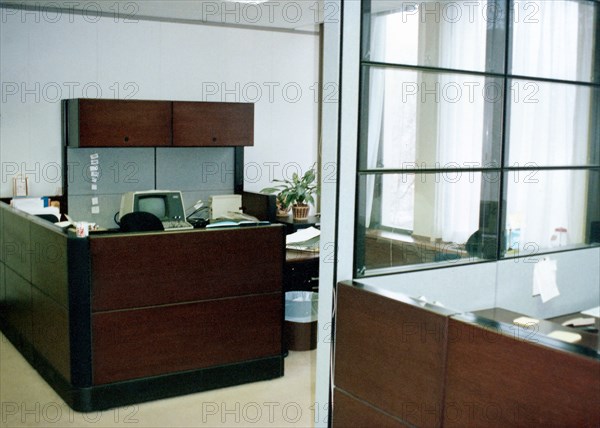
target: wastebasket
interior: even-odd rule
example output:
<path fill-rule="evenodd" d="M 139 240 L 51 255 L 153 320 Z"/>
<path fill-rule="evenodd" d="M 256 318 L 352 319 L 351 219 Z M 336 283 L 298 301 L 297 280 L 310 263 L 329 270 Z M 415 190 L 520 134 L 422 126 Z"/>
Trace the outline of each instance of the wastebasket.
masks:
<path fill-rule="evenodd" d="M 317 338 L 318 298 L 318 293 L 314 292 L 300 291 L 285 292 L 285 311 L 284 334 L 284 342 L 287 350 L 298 351 L 312 350 L 316 348 Z"/>

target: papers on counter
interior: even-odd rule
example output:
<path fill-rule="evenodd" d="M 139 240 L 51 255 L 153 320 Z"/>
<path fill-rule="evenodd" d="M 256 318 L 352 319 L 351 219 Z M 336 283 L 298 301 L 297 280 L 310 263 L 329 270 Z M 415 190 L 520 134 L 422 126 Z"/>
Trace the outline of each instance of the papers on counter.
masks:
<path fill-rule="evenodd" d="M 547 335 L 548 337 L 560 340 L 566 342 L 570 343 L 574 343 L 582 339 L 582 335 L 575 333 L 562 331 L 556 330 L 558 331 L 553 331 Z"/>
<path fill-rule="evenodd" d="M 587 310 L 581 311 L 581 314 L 593 317 L 600 318 L 600 306 L 593 308 Z"/>
<path fill-rule="evenodd" d="M 320 230 L 315 228 L 311 226 L 307 228 L 301 229 L 294 233 L 286 236 L 286 248 L 291 249 L 302 251 L 310 251 L 314 252 L 319 251 L 320 235 Z"/>

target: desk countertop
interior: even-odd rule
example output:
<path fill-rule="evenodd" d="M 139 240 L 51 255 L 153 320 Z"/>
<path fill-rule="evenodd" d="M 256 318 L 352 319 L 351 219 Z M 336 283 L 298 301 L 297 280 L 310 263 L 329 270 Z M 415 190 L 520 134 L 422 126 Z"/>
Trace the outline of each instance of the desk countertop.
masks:
<path fill-rule="evenodd" d="M 546 320 L 540 319 L 538 324 L 523 328 L 530 334 L 525 334 L 524 338 L 528 337 L 534 340 L 536 335 L 548 336 L 551 332 L 558 331 L 571 333 L 575 333 L 581 335 L 581 339 L 570 344 L 573 345 L 583 347 L 594 350 L 600 355 L 600 340 L 598 334 L 585 332 L 578 328 L 561 326 L 562 321 L 578 317 L 586 317 L 580 314 L 571 314 Z M 526 315 L 500 308 L 492 308 L 473 312 L 474 315 L 502 323 L 517 326 L 514 322 L 515 319 L 526 316 Z M 596 325 L 598 325 L 598 319 L 596 319 Z"/>

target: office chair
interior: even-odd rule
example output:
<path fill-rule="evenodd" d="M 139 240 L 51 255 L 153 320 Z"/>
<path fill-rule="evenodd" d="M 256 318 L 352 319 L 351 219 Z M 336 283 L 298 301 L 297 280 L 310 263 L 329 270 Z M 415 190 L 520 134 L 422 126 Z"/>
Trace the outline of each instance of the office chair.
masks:
<path fill-rule="evenodd" d="M 43 219 L 52 223 L 55 223 L 59 221 L 55 215 L 51 214 L 35 214 L 36 217 Z"/>
<path fill-rule="evenodd" d="M 164 227 L 160 219 L 151 213 L 139 211 L 126 214 L 120 220 L 120 228 L 122 232 L 131 232 L 154 231 L 163 231 Z"/>

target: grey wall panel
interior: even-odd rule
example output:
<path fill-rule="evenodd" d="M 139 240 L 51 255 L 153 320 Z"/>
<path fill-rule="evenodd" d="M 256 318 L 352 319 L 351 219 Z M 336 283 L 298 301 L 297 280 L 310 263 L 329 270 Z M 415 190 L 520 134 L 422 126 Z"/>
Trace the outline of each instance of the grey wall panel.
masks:
<path fill-rule="evenodd" d="M 101 195 L 93 196 L 98 198 L 98 202 L 97 206 L 100 211 L 96 214 L 92 213 L 92 207 L 94 206 L 92 202 L 92 196 L 69 196 L 69 216 L 76 221 L 86 221 L 95 223 L 104 228 L 110 229 L 119 227 L 113 220 L 115 214 L 119 211 L 120 207 L 121 195 L 117 194 L 115 195 Z"/>
<path fill-rule="evenodd" d="M 548 318 L 565 314 L 576 312 L 598 306 L 600 299 L 600 248 L 589 249 L 544 255 L 536 255 L 529 257 L 502 261 L 498 263 L 497 297 L 497 306 L 539 318 Z M 533 296 L 533 280 L 534 270 L 537 264 L 542 258 L 557 261 L 556 282 L 560 295 L 543 303 L 540 296 Z"/>
<path fill-rule="evenodd" d="M 121 194 L 129 191 L 153 189 L 155 183 L 154 148 L 96 148 L 92 149 L 74 148 L 67 148 L 67 164 L 68 168 L 67 179 L 69 196 L 81 195 L 104 194 Z M 97 183 L 97 190 L 92 190 L 91 159 L 92 154 L 98 154 L 99 168 L 99 175 Z"/>
<path fill-rule="evenodd" d="M 234 185 L 234 155 L 235 149 L 231 147 L 199 147 L 197 148 L 157 148 L 156 171 L 156 183 L 157 189 L 166 190 L 180 190 L 185 192 L 198 191 L 207 191 L 211 194 L 224 194 L 233 193 Z"/>
<path fill-rule="evenodd" d="M 432 302 L 436 301 L 448 308 L 459 311 L 472 311 L 489 308 L 495 306 L 496 279 L 496 267 L 494 263 L 480 263 L 452 268 L 436 269 L 368 278 L 361 278 L 359 282 L 393 292 L 400 292 L 415 298 L 423 296 L 427 301 Z"/>

